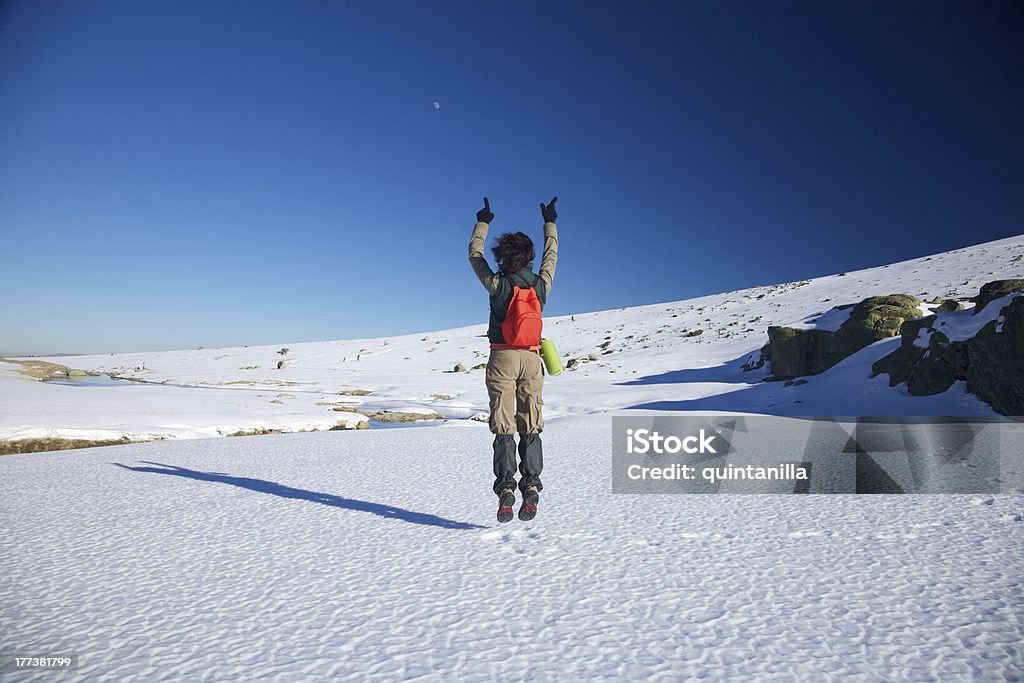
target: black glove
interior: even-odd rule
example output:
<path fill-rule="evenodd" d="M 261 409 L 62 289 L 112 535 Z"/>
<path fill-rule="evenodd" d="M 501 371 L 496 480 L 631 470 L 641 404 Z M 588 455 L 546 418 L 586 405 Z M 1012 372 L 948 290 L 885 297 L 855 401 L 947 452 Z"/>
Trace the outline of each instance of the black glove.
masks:
<path fill-rule="evenodd" d="M 483 197 L 484 204 L 484 208 L 477 212 L 476 216 L 477 222 L 491 223 L 493 221 L 494 215 L 491 211 L 489 205 L 489 201 L 487 197 Z"/>
<path fill-rule="evenodd" d="M 557 217 L 557 213 L 555 208 L 555 204 L 557 200 L 557 196 L 552 198 L 549 204 L 545 205 L 542 201 L 540 204 L 540 208 L 545 222 L 556 222 Z"/>

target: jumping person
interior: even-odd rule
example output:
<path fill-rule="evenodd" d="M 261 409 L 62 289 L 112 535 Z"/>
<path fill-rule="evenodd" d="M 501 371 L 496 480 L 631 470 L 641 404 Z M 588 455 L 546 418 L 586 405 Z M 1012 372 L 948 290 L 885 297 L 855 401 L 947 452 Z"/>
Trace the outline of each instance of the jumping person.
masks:
<path fill-rule="evenodd" d="M 550 292 L 557 262 L 556 196 L 548 204 L 540 203 L 543 220 L 544 248 L 539 273 L 532 272 L 535 249 L 532 241 L 524 232 L 503 233 L 492 250 L 498 267 L 497 274 L 491 270 L 484 255 L 484 246 L 489 226 L 494 217 L 485 196 L 483 209 L 476 213 L 477 220 L 469 244 L 469 262 L 490 297 L 490 315 L 488 333 L 490 352 L 485 378 L 490 408 L 489 427 L 494 436 L 493 449 L 494 492 L 499 496 L 498 522 L 510 522 L 515 501 L 517 458 L 515 432 L 519 434 L 518 450 L 520 479 L 518 483 L 523 499 L 518 515 L 522 521 L 534 519 L 542 485 L 540 477 L 544 465 L 540 433 L 543 429 L 542 409 L 543 365 L 539 352 L 541 325 L 540 314 Z"/>

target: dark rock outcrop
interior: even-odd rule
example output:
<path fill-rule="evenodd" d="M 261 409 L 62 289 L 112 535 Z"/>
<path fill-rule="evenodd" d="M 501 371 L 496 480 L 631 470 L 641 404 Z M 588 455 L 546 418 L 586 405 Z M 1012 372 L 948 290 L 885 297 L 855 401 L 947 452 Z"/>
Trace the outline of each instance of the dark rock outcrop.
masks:
<path fill-rule="evenodd" d="M 1024 291 L 1024 279 L 1007 279 L 1005 280 L 998 280 L 987 283 L 981 287 L 978 295 L 973 299 L 975 306 L 974 313 L 976 314 L 982 311 L 987 304 L 994 300 L 1016 291 Z"/>
<path fill-rule="evenodd" d="M 940 331 L 942 314 L 905 322 L 901 329 L 901 347 L 874 363 L 872 376 L 888 373 L 890 386 L 906 383 L 909 394 L 918 396 L 931 395 L 947 391 L 956 381 L 965 380 L 967 391 L 987 402 L 1000 414 L 1017 416 L 1024 415 L 1024 280 L 1004 280 L 987 283 L 975 299 L 976 305 L 971 315 L 977 315 L 982 309 L 997 299 L 1018 291 L 1022 293 L 1003 304 L 995 319 L 989 321 L 969 339 L 951 341 L 948 335 Z M 928 336 L 927 347 L 916 340 L 922 339 L 922 329 Z"/>
<path fill-rule="evenodd" d="M 741 366 L 741 371 L 747 372 L 762 368 L 771 361 L 770 350 L 770 344 L 766 344 L 758 351 L 750 354 Z"/>
<path fill-rule="evenodd" d="M 967 390 L 983 399 L 1001 414 L 1011 416 L 1024 416 L 1024 296 L 1019 296 L 1001 310 L 1002 321 L 990 321 L 967 344 L 969 362 L 966 370 Z"/>
<path fill-rule="evenodd" d="M 849 318 L 835 331 L 774 326 L 768 328 L 770 351 L 761 355 L 770 359 L 772 374 L 775 379 L 788 379 L 799 376 L 819 374 L 846 358 L 876 341 L 898 335 L 904 322 L 921 318 L 920 301 L 915 297 L 903 293 L 884 296 L 870 297 L 853 306 Z M 851 306 L 835 307 L 841 310 Z"/>

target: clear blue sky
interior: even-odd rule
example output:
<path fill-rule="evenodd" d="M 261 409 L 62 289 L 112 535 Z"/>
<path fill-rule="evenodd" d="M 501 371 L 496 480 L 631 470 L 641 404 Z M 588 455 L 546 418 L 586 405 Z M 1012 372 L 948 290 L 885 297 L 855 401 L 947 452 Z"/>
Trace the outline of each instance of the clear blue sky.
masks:
<path fill-rule="evenodd" d="M 0 353 L 94 352 L 222 346 L 388 335 L 486 322 L 487 302 L 466 261 L 466 243 L 484 194 L 497 214 L 491 232 L 522 229 L 541 242 L 539 204 L 557 193 L 562 250 L 549 315 L 651 303 L 877 265 L 1024 232 L 1024 12 L 1013 2 L 732 1 L 636 2 L 332 2 L 33 0 L 0 4 Z"/>

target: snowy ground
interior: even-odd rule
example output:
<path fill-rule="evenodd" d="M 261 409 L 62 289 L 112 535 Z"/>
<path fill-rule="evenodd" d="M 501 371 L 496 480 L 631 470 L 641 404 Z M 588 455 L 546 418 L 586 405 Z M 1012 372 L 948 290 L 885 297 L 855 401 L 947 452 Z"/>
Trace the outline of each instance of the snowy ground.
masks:
<path fill-rule="evenodd" d="M 793 283 L 767 286 L 676 302 L 547 319 L 544 328 L 566 358 L 582 360 L 575 368 L 545 382 L 546 419 L 632 408 L 807 415 L 992 415 L 992 409 L 957 386 L 939 397 L 910 397 L 904 387 L 889 388 L 887 375 L 869 379 L 871 362 L 897 347 L 898 339 L 885 340 L 858 353 L 835 368 L 798 386 L 759 382 L 764 372 L 741 373 L 741 363 L 767 341 L 766 328 L 774 324 L 818 324 L 831 327 L 842 321 L 830 308 L 879 294 L 908 293 L 930 301 L 933 297 L 964 298 L 976 295 L 981 285 L 994 279 L 1024 277 L 1024 235 L 995 242 L 887 266 Z M 471 368 L 486 362 L 485 324 L 397 337 L 252 347 L 71 357 L 47 359 L 86 371 L 114 372 L 161 386 L 74 387 L 29 381 L 18 374 L 19 366 L 0 362 L 0 440 L 55 436 L 78 438 L 195 438 L 263 428 L 290 431 L 328 429 L 344 418 L 352 426 L 359 416 L 336 411 L 350 405 L 369 412 L 376 410 L 435 412 L 453 420 L 479 416 L 488 410 L 482 370 Z M 481 289 L 481 320 L 487 311 Z M 468 372 L 452 372 L 461 363 Z"/>
<path fill-rule="evenodd" d="M 597 416 L 559 420 L 545 432 L 548 462 L 540 515 L 533 523 L 496 524 L 487 485 L 488 437 L 485 425 L 452 423 L 439 428 L 340 432 L 169 442 L 0 458 L 0 505 L 10 525 L 0 542 L 6 571 L 0 577 L 0 651 L 79 653 L 80 670 L 60 680 L 327 680 L 346 676 L 379 680 L 570 680 L 581 678 L 680 680 L 684 678 L 802 680 L 857 676 L 864 680 L 1019 680 L 1024 674 L 1023 524 L 1020 496 L 611 496 L 609 419 Z"/>
<path fill-rule="evenodd" d="M 12 364 L 0 363 L 0 436 L 169 437 L 158 443 L 0 457 L 0 561 L 0 653 L 80 655 L 78 674 L 0 674 L 1 680 L 399 680 L 735 679 L 740 680 L 1021 680 L 1024 676 L 1024 496 L 972 496 L 612 496 L 610 414 L 633 408 L 823 415 L 992 415 L 991 408 L 957 388 L 939 397 L 915 398 L 864 372 L 893 342 L 879 342 L 803 386 L 787 387 L 738 370 L 742 360 L 764 343 L 768 324 L 809 323 L 832 307 L 876 294 L 906 292 L 923 298 L 972 296 L 985 281 L 1023 275 L 1024 236 L 883 268 L 666 304 L 549 319 L 546 330 L 568 359 L 589 359 L 545 384 L 545 489 L 535 522 L 495 523 L 487 426 L 468 418 L 487 410 L 482 371 L 449 372 L 485 361 L 484 325 L 385 339 L 55 359 L 78 369 L 121 372 L 159 385 L 93 387 L 47 384 L 23 379 Z M 199 439 L 254 428 L 325 429 L 337 422 L 341 403 L 372 409 L 435 411 L 451 419 L 441 426 Z"/>

